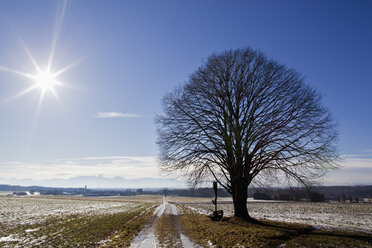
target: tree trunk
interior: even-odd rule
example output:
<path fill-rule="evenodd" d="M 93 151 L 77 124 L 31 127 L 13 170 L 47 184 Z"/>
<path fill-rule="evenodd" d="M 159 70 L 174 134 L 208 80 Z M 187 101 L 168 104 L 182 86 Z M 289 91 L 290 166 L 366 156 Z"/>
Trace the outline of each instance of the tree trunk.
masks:
<path fill-rule="evenodd" d="M 234 216 L 242 219 L 249 220 L 251 219 L 248 212 L 247 205 L 247 191 L 248 187 L 247 186 L 243 181 L 244 180 L 235 180 L 232 184 L 232 193 L 234 208 Z"/>

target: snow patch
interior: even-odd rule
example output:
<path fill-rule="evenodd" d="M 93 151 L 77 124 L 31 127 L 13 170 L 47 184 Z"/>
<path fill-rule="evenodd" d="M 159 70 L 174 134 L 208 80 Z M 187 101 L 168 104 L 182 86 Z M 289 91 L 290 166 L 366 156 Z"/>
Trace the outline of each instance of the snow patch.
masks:
<path fill-rule="evenodd" d="M 4 237 L 0 237 L 0 242 L 16 242 L 20 241 L 20 239 L 14 238 L 13 239 L 13 235 L 11 235 Z"/>
<path fill-rule="evenodd" d="M 187 208 L 198 214 L 207 215 L 211 212 L 209 212 L 207 210 L 200 208 L 195 208 L 191 206 L 186 206 Z"/>
<path fill-rule="evenodd" d="M 207 243 L 210 248 L 214 248 L 217 246 L 213 245 L 213 244 L 209 239 Z"/>

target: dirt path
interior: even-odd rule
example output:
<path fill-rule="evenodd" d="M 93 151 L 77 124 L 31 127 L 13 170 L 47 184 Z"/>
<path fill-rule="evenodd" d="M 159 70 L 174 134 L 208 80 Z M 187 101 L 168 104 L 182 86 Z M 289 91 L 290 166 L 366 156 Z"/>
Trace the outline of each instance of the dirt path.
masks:
<path fill-rule="evenodd" d="M 185 247 L 183 248 L 201 247 L 194 243 L 186 236 L 179 219 L 179 209 L 174 204 L 168 203 L 164 198 L 162 204 L 155 210 L 155 214 L 153 219 L 147 224 L 135 238 L 131 244 L 129 248 L 137 248 L 166 247 Z M 162 218 L 166 219 L 169 226 L 167 226 L 167 231 L 166 235 L 170 236 L 171 240 L 167 239 L 165 242 L 163 239 L 162 243 L 159 239 L 159 223 Z"/>

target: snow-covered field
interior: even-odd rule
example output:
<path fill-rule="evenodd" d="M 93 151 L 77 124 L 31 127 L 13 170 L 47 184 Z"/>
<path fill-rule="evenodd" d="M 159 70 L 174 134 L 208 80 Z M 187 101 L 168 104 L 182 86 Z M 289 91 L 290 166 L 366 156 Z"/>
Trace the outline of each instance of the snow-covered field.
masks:
<path fill-rule="evenodd" d="M 142 207 L 142 203 L 92 199 L 63 199 L 35 197 L 10 197 L 0 196 L 0 247 L 27 246 L 37 246 L 48 240 L 54 241 L 56 236 L 60 236 L 65 232 L 69 225 L 73 228 L 86 225 L 99 216 L 105 216 L 123 213 L 130 213 L 135 211 Z"/>
<path fill-rule="evenodd" d="M 115 202 L 105 201 L 83 200 L 62 199 L 46 198 L 34 198 L 12 197 L 0 197 L 0 223 L 8 226 L 19 225 L 30 225 L 43 222 L 47 218 L 52 216 L 55 217 L 62 217 L 66 215 L 76 214 L 91 215 L 97 215 L 115 213 L 121 211 L 125 211 L 135 206 L 137 204 L 126 202 Z"/>
<path fill-rule="evenodd" d="M 0 196 L 0 247 L 77 247 L 96 246 L 98 241 L 103 240 L 109 236 L 112 230 L 116 230 L 123 223 L 129 221 L 156 204 L 145 202 L 128 201 L 128 199 L 112 198 L 76 198 L 21 197 L 12 197 Z M 248 210 L 253 218 L 310 224 L 320 228 L 324 227 L 367 232 L 372 234 L 372 204 L 342 203 L 316 203 L 294 202 L 273 202 L 248 202 Z M 186 201 L 182 204 L 195 211 L 204 214 L 210 214 L 215 206 L 207 202 Z M 217 208 L 224 210 L 225 217 L 233 214 L 233 205 L 226 201 Z"/>
<path fill-rule="evenodd" d="M 255 218 L 262 219 L 309 224 L 317 228 L 334 228 L 372 233 L 372 204 L 344 203 L 319 203 L 297 202 L 276 202 L 252 202 L 248 203 L 248 209 L 251 216 Z M 186 203 L 190 209 L 204 213 L 211 213 L 214 209 L 214 205 L 210 204 L 198 204 Z M 233 215 L 233 206 L 230 202 L 223 204 L 219 204 L 217 209 L 224 210 L 224 216 Z"/>

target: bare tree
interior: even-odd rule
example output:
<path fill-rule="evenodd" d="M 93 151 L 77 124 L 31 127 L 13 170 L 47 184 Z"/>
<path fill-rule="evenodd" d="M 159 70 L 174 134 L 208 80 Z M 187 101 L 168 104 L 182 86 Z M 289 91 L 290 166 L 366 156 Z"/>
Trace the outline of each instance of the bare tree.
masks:
<path fill-rule="evenodd" d="M 296 71 L 269 59 L 262 53 L 246 48 L 211 55 L 203 65 L 192 74 L 186 84 L 167 94 L 163 99 L 163 113 L 157 116 L 158 138 L 157 142 L 160 148 L 160 159 L 162 167 L 165 171 L 180 171 L 195 183 L 213 178 L 232 195 L 235 217 L 250 219 L 247 209 L 247 188 L 253 181 L 261 181 L 266 178 L 296 182 L 307 185 L 321 176 L 328 170 L 334 167 L 334 162 L 337 157 L 335 145 L 336 133 L 335 124 L 328 111 L 322 104 L 320 94 L 314 89 L 304 83 L 304 79 Z"/>

